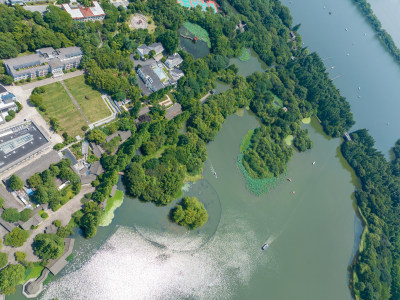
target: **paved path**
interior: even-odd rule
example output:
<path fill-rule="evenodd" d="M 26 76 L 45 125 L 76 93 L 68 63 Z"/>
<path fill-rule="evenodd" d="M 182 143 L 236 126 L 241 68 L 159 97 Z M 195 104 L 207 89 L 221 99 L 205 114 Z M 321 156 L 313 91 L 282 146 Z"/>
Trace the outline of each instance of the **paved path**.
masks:
<path fill-rule="evenodd" d="M 82 207 L 81 200 L 86 193 L 94 192 L 94 187 L 90 186 L 83 186 L 79 194 L 70 200 L 64 205 L 55 212 L 49 209 L 45 212 L 50 216 L 40 224 L 38 228 L 33 231 L 31 231 L 31 235 L 22 247 L 17 248 L 13 248 L 9 246 L 3 246 L 2 251 L 8 253 L 8 258 L 10 263 L 15 263 L 14 253 L 18 251 L 24 251 L 27 255 L 27 260 L 35 262 L 40 260 L 33 252 L 33 241 L 35 236 L 40 233 L 44 233 L 44 229 L 48 226 L 52 224 L 56 220 L 60 220 L 62 225 L 62 226 L 66 226 L 70 220 L 73 213 L 80 209 Z"/>
<path fill-rule="evenodd" d="M 89 120 L 86 117 L 82 111 L 78 103 L 71 93 L 70 92 L 66 86 L 64 82 L 65 81 L 60 81 L 61 84 L 64 88 L 71 99 L 73 103 L 84 118 L 88 125 L 89 124 L 90 124 Z"/>
<path fill-rule="evenodd" d="M 85 71 L 79 70 L 78 71 L 67 73 L 62 76 L 55 78 L 48 78 L 38 81 L 35 82 L 22 85 L 21 86 L 23 90 L 28 90 L 33 89 L 36 87 L 38 87 L 50 84 L 56 82 L 57 82 L 71 78 L 83 75 Z"/>
<path fill-rule="evenodd" d="M 209 91 L 205 96 L 200 99 L 201 104 L 202 103 L 207 100 L 208 97 L 212 95 L 211 94 Z"/>

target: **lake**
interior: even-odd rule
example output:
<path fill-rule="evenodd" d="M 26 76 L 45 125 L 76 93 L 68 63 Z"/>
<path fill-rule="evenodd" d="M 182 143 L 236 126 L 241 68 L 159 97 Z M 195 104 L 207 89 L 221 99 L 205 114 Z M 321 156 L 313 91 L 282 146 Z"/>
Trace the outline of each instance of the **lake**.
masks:
<path fill-rule="evenodd" d="M 109 227 L 101 228 L 95 238 L 87 241 L 77 235 L 75 260 L 47 287 L 41 298 L 80 299 L 170 299 L 185 298 L 210 299 L 350 299 L 347 268 L 358 246 L 360 231 L 360 223 L 354 212 L 352 195 L 357 181 L 339 152 L 340 139 L 328 139 L 315 121 L 303 127 L 308 129 L 315 147 L 306 153 L 295 153 L 288 166 L 288 175 L 293 182 L 284 181 L 273 191 L 260 197 L 253 196 L 245 189 L 243 177 L 236 165 L 240 143 L 247 131 L 258 126 L 257 120 L 246 111 L 242 117 L 235 114 L 229 117 L 214 141 L 207 146 L 208 156 L 204 171 L 204 179 L 186 188 L 185 195 L 196 195 L 211 212 L 209 223 L 202 229 L 189 233 L 168 222 L 166 214 L 171 206 L 161 208 L 126 198 Z M 309 0 L 285 2 L 291 9 L 295 24 L 302 23 L 300 30 L 303 40 L 310 50 L 318 52 L 325 60 L 327 67 L 335 66 L 330 72 L 334 82 L 351 104 L 356 122 L 355 128 L 367 128 L 376 140 L 378 148 L 386 153 L 399 136 L 396 130 L 400 124 L 397 118 L 400 70 L 375 37 L 371 29 L 350 0 L 324 1 Z M 271 244 L 267 251 L 261 251 L 260 246 L 267 241 Z M 211 165 L 216 172 L 218 179 L 211 172 Z M 8 299 L 21 299 L 17 295 Z"/>

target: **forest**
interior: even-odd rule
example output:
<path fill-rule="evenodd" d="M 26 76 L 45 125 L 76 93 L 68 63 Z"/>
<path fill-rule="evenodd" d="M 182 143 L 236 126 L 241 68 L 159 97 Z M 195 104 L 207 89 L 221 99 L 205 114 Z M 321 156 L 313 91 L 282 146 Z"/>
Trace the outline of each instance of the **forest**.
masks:
<path fill-rule="evenodd" d="M 374 140 L 365 129 L 351 133 L 352 141 L 346 141 L 341 146 L 341 152 L 361 180 L 361 188 L 355 191 L 355 197 L 364 222 L 363 249 L 360 249 L 355 258 L 352 267 L 352 279 L 351 286 L 354 293 L 362 299 L 398 299 L 400 295 L 400 226 L 399 222 L 400 184 L 400 139 L 393 148 L 394 160 L 389 163 L 382 153 L 374 149 Z"/>

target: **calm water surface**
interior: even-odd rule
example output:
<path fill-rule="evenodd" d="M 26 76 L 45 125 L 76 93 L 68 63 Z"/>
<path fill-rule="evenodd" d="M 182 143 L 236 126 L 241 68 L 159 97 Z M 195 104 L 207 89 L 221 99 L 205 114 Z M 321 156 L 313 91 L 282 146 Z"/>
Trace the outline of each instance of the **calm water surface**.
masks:
<path fill-rule="evenodd" d="M 210 222 L 201 230 L 189 233 L 167 221 L 166 216 L 170 207 L 160 208 L 127 198 L 115 214 L 115 218 L 109 227 L 101 228 L 95 238 L 87 241 L 77 235 L 76 258 L 46 289 L 41 298 L 78 299 L 175 299 L 179 298 L 226 299 L 349 299 L 347 267 L 358 244 L 360 226 L 353 209 L 352 195 L 356 179 L 340 155 L 338 139 L 327 139 L 318 124 L 305 125 L 314 141 L 314 149 L 305 153 L 296 153 L 288 166 L 288 175 L 294 182 L 284 182 L 269 194 L 259 197 L 252 196 L 245 188 L 243 178 L 236 166 L 240 142 L 247 131 L 258 126 L 257 120 L 246 112 L 243 117 L 235 115 L 229 117 L 214 141 L 207 146 L 209 158 L 204 169 L 204 179 L 187 188 L 186 195 L 196 195 L 210 211 Z M 324 1 L 308 0 L 288 3 L 296 23 L 303 23 L 300 31 L 307 46 L 325 58 L 327 66 L 335 66 L 331 75 L 337 85 L 351 103 L 356 122 L 355 128 L 368 128 L 376 140 L 378 148 L 386 152 L 398 137 L 399 120 L 395 117 L 398 108 L 400 85 L 396 84 L 400 78 L 399 68 L 386 53 L 363 18 L 349 0 Z M 263 253 L 259 247 L 268 240 L 272 246 Z M 211 166 L 216 170 L 218 179 L 211 174 Z M 21 299 L 16 296 L 9 299 Z"/>

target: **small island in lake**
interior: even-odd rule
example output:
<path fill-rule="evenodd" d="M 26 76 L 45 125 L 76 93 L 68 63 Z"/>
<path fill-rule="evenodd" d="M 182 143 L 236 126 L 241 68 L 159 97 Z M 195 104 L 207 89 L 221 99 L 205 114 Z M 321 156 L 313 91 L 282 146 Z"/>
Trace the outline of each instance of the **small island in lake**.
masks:
<path fill-rule="evenodd" d="M 169 217 L 171 221 L 175 222 L 179 225 L 184 226 L 188 229 L 191 230 L 201 227 L 206 223 L 208 219 L 208 215 L 206 210 L 201 202 L 195 197 L 184 197 L 180 203 L 180 204 L 175 207 L 171 209 Z"/>

